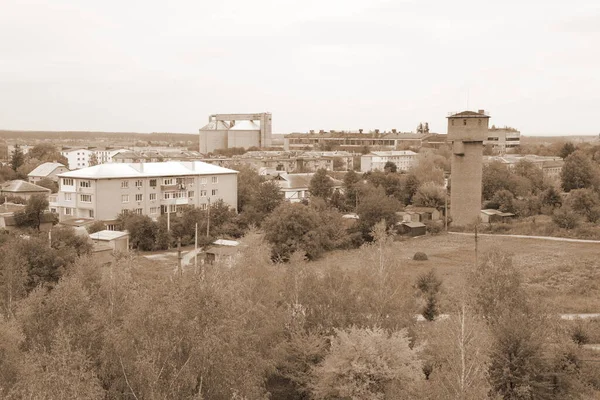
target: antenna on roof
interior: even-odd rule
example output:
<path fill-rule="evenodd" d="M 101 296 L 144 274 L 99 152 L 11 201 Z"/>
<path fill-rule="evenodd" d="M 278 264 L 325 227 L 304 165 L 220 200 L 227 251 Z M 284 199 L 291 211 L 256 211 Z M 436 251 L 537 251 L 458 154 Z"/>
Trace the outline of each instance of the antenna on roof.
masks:
<path fill-rule="evenodd" d="M 469 101 L 470 93 L 470 89 L 468 86 L 467 91 L 467 102 L 466 106 L 467 104 L 466 110 L 469 110 Z"/>

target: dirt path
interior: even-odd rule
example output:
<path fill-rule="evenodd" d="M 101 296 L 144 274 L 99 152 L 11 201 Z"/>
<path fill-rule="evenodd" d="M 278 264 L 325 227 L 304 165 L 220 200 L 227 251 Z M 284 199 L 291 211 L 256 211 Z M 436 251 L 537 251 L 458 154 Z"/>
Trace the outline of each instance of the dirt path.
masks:
<path fill-rule="evenodd" d="M 578 239 L 557 237 L 541 236 L 518 235 L 502 234 L 494 234 L 478 233 L 478 236 L 497 237 L 505 237 L 516 238 L 533 239 L 546 240 L 566 242 L 583 243 L 593 243 L 600 244 L 600 240 L 594 240 Z M 458 235 L 470 236 L 474 236 L 474 233 L 454 232 L 448 232 L 449 234 Z"/>

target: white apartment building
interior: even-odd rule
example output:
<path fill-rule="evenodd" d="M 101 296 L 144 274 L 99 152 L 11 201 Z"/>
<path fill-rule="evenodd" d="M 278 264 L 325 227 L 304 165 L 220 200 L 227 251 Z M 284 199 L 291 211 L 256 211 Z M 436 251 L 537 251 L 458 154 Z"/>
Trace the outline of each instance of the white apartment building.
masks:
<path fill-rule="evenodd" d="M 67 158 L 69 170 L 72 170 L 89 167 L 93 155 L 95 155 L 98 164 L 111 163 L 114 156 L 120 152 L 129 151 L 126 149 L 93 149 L 78 148 L 74 149 L 63 150 L 59 153 Z"/>
<path fill-rule="evenodd" d="M 237 209 L 237 171 L 197 161 L 193 162 L 173 162 L 139 163 L 128 164 L 122 163 L 103 164 L 64 173 L 59 175 L 59 191 L 52 205 L 57 210 L 60 220 L 77 217 L 93 218 L 104 221 L 112 221 L 123 211 L 146 215 L 154 219 L 158 218 L 161 214 L 175 212 L 182 206 L 189 205 L 205 209 L 208 204 L 221 199 L 233 209 Z"/>
<path fill-rule="evenodd" d="M 383 171 L 386 163 L 389 162 L 393 162 L 396 166 L 398 171 L 407 171 L 413 166 L 416 161 L 417 153 L 409 150 L 405 151 L 375 151 L 361 157 L 361 172 L 367 172 L 377 170 Z"/>

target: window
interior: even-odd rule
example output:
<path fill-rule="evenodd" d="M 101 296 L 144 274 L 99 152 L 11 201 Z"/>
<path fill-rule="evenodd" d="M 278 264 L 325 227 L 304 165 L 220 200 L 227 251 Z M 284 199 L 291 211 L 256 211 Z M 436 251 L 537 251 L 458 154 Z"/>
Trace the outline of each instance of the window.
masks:
<path fill-rule="evenodd" d="M 155 179 L 150 179 L 149 184 L 150 187 L 156 187 L 157 185 L 157 180 Z"/>
<path fill-rule="evenodd" d="M 194 183 L 194 178 L 187 178 L 186 180 L 186 184 L 191 185 Z"/>
<path fill-rule="evenodd" d="M 80 187 L 88 188 L 92 186 L 91 185 L 90 181 L 80 181 Z"/>
<path fill-rule="evenodd" d="M 193 198 L 194 196 L 194 191 L 188 191 L 188 196 L 189 198 Z"/>
<path fill-rule="evenodd" d="M 202 177 L 201 179 L 200 177 L 200 184 L 204 184 L 203 185 L 207 184 L 207 179 L 206 177 Z"/>
<path fill-rule="evenodd" d="M 73 179 L 69 178 L 63 178 L 62 181 L 63 185 L 68 186 L 73 186 Z"/>
<path fill-rule="evenodd" d="M 124 194 L 123 196 L 122 194 L 121 200 L 122 198 L 122 203 L 128 203 L 129 201 L 129 196 L 128 194 Z"/>
<path fill-rule="evenodd" d="M 66 201 L 72 201 L 72 194 L 70 193 L 64 193 L 65 202 Z"/>
<path fill-rule="evenodd" d="M 157 197 L 156 193 L 152 193 L 149 195 L 149 199 L 152 201 L 156 200 L 157 198 Z"/>
<path fill-rule="evenodd" d="M 126 180 L 122 181 L 121 182 L 121 188 L 128 188 L 129 186 L 129 181 L 124 181 Z"/>
<path fill-rule="evenodd" d="M 212 189 L 212 196 L 214 196 L 218 195 L 218 189 Z"/>
<path fill-rule="evenodd" d="M 107 224 L 106 227 L 106 229 L 112 231 L 116 231 L 117 229 L 117 225 L 115 224 Z"/>
<path fill-rule="evenodd" d="M 218 182 L 218 177 L 215 176 L 211 178 L 212 185 L 213 184 L 217 184 Z"/>
<path fill-rule="evenodd" d="M 81 194 L 80 197 L 80 201 L 88 203 L 91 203 L 92 201 L 92 195 L 88 194 Z"/>
<path fill-rule="evenodd" d="M 463 119 L 463 125 L 467 125 L 467 119 Z"/>
<path fill-rule="evenodd" d="M 151 207 L 150 210 L 150 214 L 157 214 L 157 207 Z"/>
<path fill-rule="evenodd" d="M 173 178 L 167 178 L 163 179 L 163 185 L 172 185 L 173 183 Z"/>
<path fill-rule="evenodd" d="M 142 214 L 143 210 L 142 208 L 138 208 L 134 210 L 134 213 L 140 215 Z"/>
<path fill-rule="evenodd" d="M 207 204 L 205 203 L 202 204 L 201 203 L 199 208 L 202 210 L 206 210 L 207 208 Z"/>
<path fill-rule="evenodd" d="M 169 199 L 171 198 L 171 194 L 170 192 L 166 192 L 165 194 L 164 192 L 164 199 Z"/>
<path fill-rule="evenodd" d="M 184 178 L 176 178 L 176 183 L 179 184 L 183 184 L 184 182 Z"/>
<path fill-rule="evenodd" d="M 65 215 L 72 215 L 72 208 L 65 208 L 65 212 L 64 210 Z"/>
<path fill-rule="evenodd" d="M 143 200 L 143 194 L 136 194 L 135 196 L 135 200 L 139 202 Z"/>
<path fill-rule="evenodd" d="M 200 190 L 200 197 L 206 197 L 207 195 L 207 191 L 205 190 Z"/>
<path fill-rule="evenodd" d="M 94 218 L 94 210 L 88 210 L 89 212 L 89 218 Z"/>
<path fill-rule="evenodd" d="M 175 213 L 177 210 L 176 205 L 169 205 L 169 212 L 171 213 Z"/>
<path fill-rule="evenodd" d="M 143 182 L 142 180 L 139 180 L 135 181 L 135 187 L 139 187 L 138 188 L 143 186 Z"/>

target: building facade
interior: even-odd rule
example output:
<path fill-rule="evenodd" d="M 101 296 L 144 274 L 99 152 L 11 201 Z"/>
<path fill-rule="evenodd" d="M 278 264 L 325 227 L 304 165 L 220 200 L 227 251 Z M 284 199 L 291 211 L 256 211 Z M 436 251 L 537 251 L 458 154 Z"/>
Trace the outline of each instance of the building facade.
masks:
<path fill-rule="evenodd" d="M 394 163 L 399 171 L 408 171 L 413 166 L 416 161 L 417 153 L 409 150 L 404 151 L 375 151 L 361 157 L 361 172 L 366 172 L 378 170 L 379 171 L 383 171 L 385 167 L 386 163 L 390 162 Z"/>
<path fill-rule="evenodd" d="M 96 164 L 104 164 L 113 162 L 113 157 L 122 152 L 129 151 L 125 149 L 93 148 L 76 148 L 72 149 L 64 149 L 59 153 L 68 160 L 68 168 L 72 170 L 90 167 L 95 157 Z"/>
<path fill-rule="evenodd" d="M 58 182 L 58 175 L 70 171 L 67 167 L 60 163 L 51 162 L 47 162 L 40 165 L 28 174 L 28 179 L 30 183 L 36 183 L 43 179 L 49 179 Z"/>
<path fill-rule="evenodd" d="M 502 156 L 484 156 L 484 163 L 487 164 L 494 162 L 498 162 L 503 164 L 512 169 L 515 165 L 521 161 L 526 161 L 531 163 L 542 170 L 544 177 L 548 178 L 549 180 L 556 181 L 560 180 L 561 171 L 565 161 L 560 157 L 529 155 L 517 155 L 507 154 Z"/>
<path fill-rule="evenodd" d="M 57 209 L 60 220 L 76 217 L 92 218 L 104 221 L 112 221 L 122 212 L 130 212 L 149 216 L 154 219 L 163 214 L 175 212 L 186 206 L 205 208 L 212 202 L 222 200 L 233 209 L 237 210 L 237 171 L 232 170 L 201 162 L 161 162 L 129 164 L 117 163 L 104 164 L 73 171 L 59 175 L 59 191 L 53 204 Z"/>
<path fill-rule="evenodd" d="M 487 139 L 483 141 L 485 146 L 492 146 L 493 150 L 498 153 L 503 154 L 519 147 L 520 145 L 520 131 L 510 127 L 498 128 L 494 126 L 488 130 Z"/>
<path fill-rule="evenodd" d="M 328 133 L 323 132 L 317 133 L 292 133 L 284 137 L 284 150 L 292 150 L 321 149 L 329 147 L 338 147 L 348 151 L 353 149 L 357 151 L 365 147 L 376 147 L 394 150 L 394 149 L 411 147 L 420 148 L 429 136 L 436 136 L 433 134 L 424 134 L 406 133 L 386 132 L 380 133 L 376 131 L 372 133 L 352 132 L 338 132 L 332 131 Z"/>

